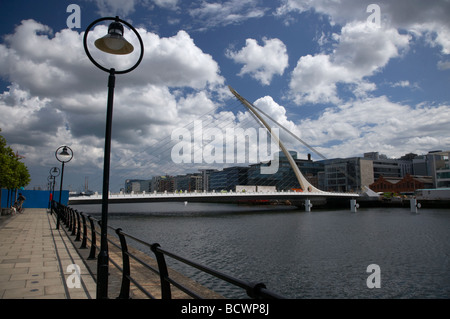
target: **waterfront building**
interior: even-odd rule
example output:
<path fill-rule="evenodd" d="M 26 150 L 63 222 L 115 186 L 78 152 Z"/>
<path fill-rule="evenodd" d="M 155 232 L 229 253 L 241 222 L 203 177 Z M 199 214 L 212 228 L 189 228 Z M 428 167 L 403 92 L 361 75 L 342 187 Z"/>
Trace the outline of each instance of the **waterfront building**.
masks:
<path fill-rule="evenodd" d="M 398 177 L 386 177 L 380 176 L 374 183 L 369 186 L 372 190 L 376 192 L 391 193 L 395 193 L 399 194 L 404 193 L 414 193 L 418 189 L 425 189 L 433 187 L 433 181 L 432 177 L 428 176 L 413 176 L 409 174 L 402 178 Z"/>
<path fill-rule="evenodd" d="M 274 174 L 264 174 L 262 168 L 273 165 L 272 161 L 265 163 L 261 163 L 250 165 L 250 168 L 248 172 L 248 181 L 249 185 L 275 186 L 278 191 L 296 189 L 300 188 L 298 181 L 291 167 L 287 157 L 281 152 L 274 155 L 278 157 L 278 168 Z M 298 159 L 297 152 L 295 151 L 289 151 L 295 162 L 304 176 L 313 186 L 318 187 L 318 175 L 323 169 L 323 165 L 319 162 L 313 162 L 310 155 L 308 153 L 308 159 Z"/>
<path fill-rule="evenodd" d="M 201 192 L 202 190 L 202 178 L 201 174 L 187 174 L 185 175 L 181 175 L 174 177 L 173 178 L 174 183 L 173 188 L 174 186 L 175 191 L 180 192 L 178 191 L 187 192 Z"/>
<path fill-rule="evenodd" d="M 414 174 L 418 175 L 422 175 L 431 176 L 433 179 L 434 188 L 441 188 L 450 186 L 450 165 L 449 161 L 450 151 L 430 151 L 428 154 L 419 156 L 413 159 L 413 166 Z"/>
<path fill-rule="evenodd" d="M 248 185 L 248 175 L 249 167 L 234 166 L 236 167 L 225 168 L 220 171 L 214 171 L 210 172 L 209 187 L 209 191 L 228 191 L 232 190 L 234 191 L 237 185 Z"/>
<path fill-rule="evenodd" d="M 402 171 L 400 166 L 398 160 L 394 159 L 380 159 L 378 160 L 373 160 L 373 172 L 374 178 L 375 180 L 379 178 L 380 176 L 389 177 L 402 177 Z"/>
<path fill-rule="evenodd" d="M 174 192 L 175 188 L 174 187 L 174 180 L 172 176 L 164 175 L 166 176 L 155 176 L 152 178 L 151 185 L 151 192 Z"/>
<path fill-rule="evenodd" d="M 435 188 L 450 188 L 450 151 L 445 151 L 433 154 L 435 162 L 435 171 L 433 176 L 434 184 Z"/>
<path fill-rule="evenodd" d="M 125 193 L 136 193 L 149 192 L 150 188 L 151 180 L 128 179 L 127 179 L 125 182 L 125 187 L 124 189 Z"/>
<path fill-rule="evenodd" d="M 322 162 L 324 166 L 324 173 L 319 175 L 319 183 L 324 191 L 343 192 L 357 192 L 364 186 L 368 186 L 374 182 L 374 169 L 373 160 L 367 158 L 353 157 L 352 158 L 323 160 Z"/>
<path fill-rule="evenodd" d="M 210 189 L 209 182 L 210 184 L 210 176 L 212 172 L 215 172 L 219 170 L 215 169 L 200 169 L 199 171 L 201 175 L 202 183 L 202 191 L 208 192 Z"/>

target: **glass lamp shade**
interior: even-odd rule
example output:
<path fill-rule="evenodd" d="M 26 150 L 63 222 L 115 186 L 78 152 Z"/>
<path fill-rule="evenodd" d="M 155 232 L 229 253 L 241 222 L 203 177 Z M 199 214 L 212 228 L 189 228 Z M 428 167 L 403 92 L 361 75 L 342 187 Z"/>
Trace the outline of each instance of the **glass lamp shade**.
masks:
<path fill-rule="evenodd" d="M 94 44 L 100 50 L 104 52 L 116 55 L 124 55 L 132 53 L 134 49 L 133 45 L 126 40 L 123 36 L 124 29 L 121 23 L 117 22 L 110 23 L 108 30 L 108 34 L 101 38 L 96 40 Z"/>
<path fill-rule="evenodd" d="M 62 148 L 64 149 L 58 154 L 61 156 L 71 156 L 68 152 L 67 147 Z"/>

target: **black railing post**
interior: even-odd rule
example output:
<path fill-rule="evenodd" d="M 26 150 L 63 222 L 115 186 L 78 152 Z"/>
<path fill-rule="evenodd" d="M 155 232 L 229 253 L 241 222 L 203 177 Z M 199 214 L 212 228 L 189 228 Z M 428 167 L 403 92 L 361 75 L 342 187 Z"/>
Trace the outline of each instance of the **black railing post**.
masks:
<path fill-rule="evenodd" d="M 120 294 L 117 299 L 130 299 L 130 264 L 127 245 L 125 237 L 121 231 L 123 229 L 119 228 L 115 230 L 120 240 L 122 253 L 122 280 Z"/>
<path fill-rule="evenodd" d="M 247 288 L 246 291 L 248 296 L 253 299 L 261 299 L 261 297 L 260 293 L 261 289 L 266 289 L 266 285 L 263 283 L 254 283 L 249 285 L 251 286 Z"/>
<path fill-rule="evenodd" d="M 64 206 L 64 209 L 66 217 L 66 226 L 69 232 L 70 230 L 71 232 L 71 215 L 68 207 L 66 206 Z"/>
<path fill-rule="evenodd" d="M 96 235 L 94 221 L 91 216 L 88 216 L 89 222 L 90 220 L 91 230 L 91 246 L 90 253 L 88 257 L 88 260 L 92 260 L 96 259 L 96 255 L 95 257 L 96 251 Z"/>
<path fill-rule="evenodd" d="M 66 227 L 69 227 L 70 223 L 69 225 L 70 220 L 67 212 L 67 207 L 60 204 L 60 206 L 62 206 L 61 212 L 62 210 L 63 214 L 63 221 Z"/>
<path fill-rule="evenodd" d="M 72 218 L 72 222 L 71 227 L 72 227 L 72 231 L 71 235 L 76 235 L 76 229 L 77 225 L 76 214 L 75 210 L 71 208 L 69 208 L 69 209 L 71 213 Z"/>
<path fill-rule="evenodd" d="M 80 248 L 81 249 L 86 249 L 87 247 L 87 225 L 85 216 L 82 212 L 81 215 L 83 222 L 83 237 L 82 242 Z"/>
<path fill-rule="evenodd" d="M 171 299 L 171 289 L 169 281 L 167 280 L 169 276 L 167 266 L 165 261 L 164 254 L 158 251 L 158 248 L 161 246 L 157 243 L 156 243 L 152 245 L 151 244 L 151 249 L 154 253 L 156 257 L 159 271 L 161 287 L 161 298 L 164 299 Z"/>
<path fill-rule="evenodd" d="M 75 241 L 80 241 L 81 239 L 81 230 L 80 213 L 76 210 L 74 210 L 75 214 L 76 214 L 77 224 L 77 232 L 76 236 Z"/>

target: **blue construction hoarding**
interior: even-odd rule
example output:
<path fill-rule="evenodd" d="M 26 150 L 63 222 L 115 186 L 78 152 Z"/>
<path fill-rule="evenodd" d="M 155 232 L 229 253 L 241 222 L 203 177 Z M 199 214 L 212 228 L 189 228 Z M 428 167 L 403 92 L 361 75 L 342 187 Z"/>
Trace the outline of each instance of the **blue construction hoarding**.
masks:
<path fill-rule="evenodd" d="M 49 203 L 50 195 L 51 191 L 47 190 L 17 190 L 17 195 L 21 192 L 26 199 L 22 206 L 25 208 L 49 208 Z M 13 199 L 11 204 L 11 193 L 8 193 L 8 190 L 2 188 L 1 193 L 1 208 L 11 207 L 14 203 L 15 198 L 13 193 Z M 61 203 L 67 206 L 69 195 L 69 190 L 63 190 L 61 194 Z M 54 200 L 59 201 L 59 191 L 55 191 L 53 197 Z M 9 196 L 9 202 L 8 199 L 8 194 Z"/>

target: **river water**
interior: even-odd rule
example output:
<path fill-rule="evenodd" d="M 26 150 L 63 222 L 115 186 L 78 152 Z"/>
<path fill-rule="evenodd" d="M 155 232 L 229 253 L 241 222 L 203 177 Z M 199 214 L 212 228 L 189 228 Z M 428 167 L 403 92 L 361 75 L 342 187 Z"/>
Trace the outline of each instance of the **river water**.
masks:
<path fill-rule="evenodd" d="M 181 203 L 154 203 L 150 204 L 110 204 L 109 225 L 118 228 L 149 243 L 158 243 L 165 249 L 240 279 L 265 283 L 268 288 L 288 298 L 450 298 L 450 209 L 420 209 L 418 215 L 402 208 L 380 208 L 360 209 L 356 214 L 347 210 L 313 210 L 308 212 L 290 207 L 258 206 L 244 206 L 219 204 Z M 169 261 L 169 265 L 229 298 L 245 298 L 241 291 L 189 268 Z M 73 206 L 80 211 L 93 214 L 100 212 L 100 206 Z M 374 273 L 366 268 L 374 264 L 380 268 Z M 380 288 L 368 288 L 367 282 L 380 284 Z"/>

